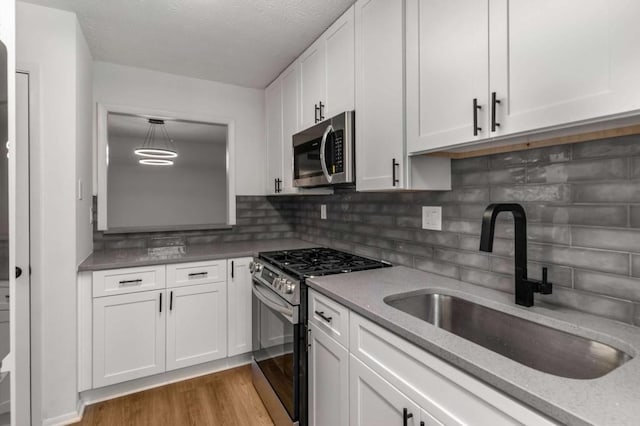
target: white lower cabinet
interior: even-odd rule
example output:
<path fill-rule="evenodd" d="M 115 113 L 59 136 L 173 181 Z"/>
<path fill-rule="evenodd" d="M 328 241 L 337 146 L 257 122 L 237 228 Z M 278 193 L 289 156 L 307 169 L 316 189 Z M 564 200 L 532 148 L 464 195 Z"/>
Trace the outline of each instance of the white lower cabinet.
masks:
<path fill-rule="evenodd" d="M 419 426 L 420 409 L 417 405 L 354 356 L 350 355 L 350 380 L 351 384 L 350 395 L 350 425 L 355 426 L 398 425 Z"/>
<path fill-rule="evenodd" d="M 93 387 L 100 387 L 159 373 L 165 372 L 165 318 L 166 312 L 165 303 L 166 299 L 164 291 L 149 291 L 97 298 L 93 300 Z"/>
<path fill-rule="evenodd" d="M 227 305 L 226 282 L 182 287 L 168 290 L 168 297 L 166 345 L 166 367 L 167 371 L 185 367 L 219 359 L 227 356 Z"/>
<path fill-rule="evenodd" d="M 309 333 L 308 365 L 309 391 L 308 397 L 309 403 L 309 426 L 337 426 L 349 424 L 349 351 L 320 329 L 314 324 L 310 324 Z"/>
<path fill-rule="evenodd" d="M 252 260 L 251 256 L 250 257 L 238 258 L 228 260 L 228 284 L 227 288 L 228 324 L 228 356 L 234 356 L 252 351 L 252 280 L 249 265 Z"/>

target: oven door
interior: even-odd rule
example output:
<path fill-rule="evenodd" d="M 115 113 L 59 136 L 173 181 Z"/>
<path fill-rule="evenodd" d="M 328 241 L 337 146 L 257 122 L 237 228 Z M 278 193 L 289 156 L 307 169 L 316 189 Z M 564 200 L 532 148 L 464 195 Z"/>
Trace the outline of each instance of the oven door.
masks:
<path fill-rule="evenodd" d="M 272 417 L 277 424 L 295 424 L 299 420 L 300 410 L 300 391 L 300 339 L 304 334 L 298 317 L 299 307 L 291 305 L 266 286 L 254 278 L 253 283 L 253 347 L 254 367 L 260 370 L 254 373 L 254 383 Z M 283 406 L 289 419 L 284 418 Z M 275 421 L 282 418 L 286 421 Z"/>

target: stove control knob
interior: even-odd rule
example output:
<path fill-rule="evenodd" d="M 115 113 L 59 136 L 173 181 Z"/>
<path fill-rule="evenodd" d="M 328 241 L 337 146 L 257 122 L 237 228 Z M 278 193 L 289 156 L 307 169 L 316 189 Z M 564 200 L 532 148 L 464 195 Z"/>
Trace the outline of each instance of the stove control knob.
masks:
<path fill-rule="evenodd" d="M 254 268 L 255 270 L 255 272 L 259 272 L 263 269 L 263 265 L 261 263 L 255 262 Z"/>
<path fill-rule="evenodd" d="M 280 289 L 281 287 L 281 278 L 278 277 L 273 280 L 273 287 L 277 289 Z"/>
<path fill-rule="evenodd" d="M 287 280 L 286 284 L 285 282 L 284 292 L 288 294 L 292 294 L 295 288 L 295 284 L 288 280 Z"/>

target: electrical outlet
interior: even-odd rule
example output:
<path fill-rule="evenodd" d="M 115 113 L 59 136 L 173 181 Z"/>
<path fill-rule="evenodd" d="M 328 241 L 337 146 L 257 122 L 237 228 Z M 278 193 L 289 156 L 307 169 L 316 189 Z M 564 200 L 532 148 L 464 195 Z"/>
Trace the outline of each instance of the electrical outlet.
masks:
<path fill-rule="evenodd" d="M 326 220 L 327 218 L 327 211 L 326 206 L 327 205 L 323 204 L 321 206 L 321 219 Z"/>
<path fill-rule="evenodd" d="M 424 229 L 442 231 L 442 207 L 438 206 L 422 206 L 422 228 Z"/>

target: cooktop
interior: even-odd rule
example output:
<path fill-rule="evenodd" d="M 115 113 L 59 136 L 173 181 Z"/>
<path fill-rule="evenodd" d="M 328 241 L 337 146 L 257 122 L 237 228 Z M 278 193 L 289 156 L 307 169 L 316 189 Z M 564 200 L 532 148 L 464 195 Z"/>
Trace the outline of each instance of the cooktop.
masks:
<path fill-rule="evenodd" d="M 380 268 L 392 266 L 391 264 L 328 248 L 309 248 L 292 250 L 264 252 L 259 253 L 259 257 L 270 264 L 277 267 L 283 271 L 300 278 L 333 274 Z"/>

